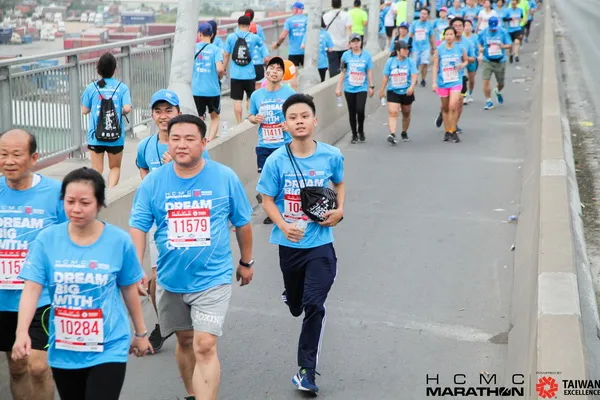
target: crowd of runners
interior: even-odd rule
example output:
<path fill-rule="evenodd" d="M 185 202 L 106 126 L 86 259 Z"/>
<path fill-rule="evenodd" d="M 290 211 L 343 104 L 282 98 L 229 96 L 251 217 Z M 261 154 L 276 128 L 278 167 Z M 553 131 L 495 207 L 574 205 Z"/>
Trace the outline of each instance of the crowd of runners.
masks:
<path fill-rule="evenodd" d="M 325 317 L 325 301 L 338 272 L 332 230 L 344 217 L 344 157 L 337 148 L 315 140 L 317 113 L 312 97 L 295 92 L 303 65 L 307 17 L 298 1 L 277 42 L 268 45 L 251 9 L 238 19 L 238 28 L 223 41 L 216 35 L 218 27 L 213 20 L 199 25 L 195 55 L 192 90 L 199 117 L 181 114 L 178 94 L 162 88 L 151 97 L 150 111 L 158 132 L 140 141 L 135 162 L 142 179 L 131 208 L 128 233 L 97 218 L 105 204 L 104 153 L 108 153 L 108 188 L 118 183 L 126 131 L 121 119 L 133 109 L 128 86 L 114 78 L 117 62 L 110 52 L 100 58 L 96 67 L 100 78 L 89 85 L 82 95 L 82 113 L 91 115 L 88 142 L 93 167 L 76 169 L 59 182 L 33 172 L 39 157 L 35 135 L 17 128 L 0 134 L 0 302 L 0 350 L 7 353 L 12 397 L 17 400 L 54 399 L 55 387 L 62 400 L 118 400 L 124 382 L 128 353 L 139 357 L 159 351 L 170 336 L 176 336 L 175 358 L 188 399 L 216 399 L 221 375 L 217 346 L 228 310 L 233 274 L 243 287 L 253 281 L 252 209 L 243 186 L 232 169 L 210 159 L 206 144 L 218 136 L 222 80 L 228 71 L 236 121 L 243 121 L 245 93 L 247 121 L 257 126 L 257 199 L 265 213 L 264 224 L 273 224 L 270 242 L 278 246 L 283 286 L 282 300 L 295 318 L 304 314 L 298 345 L 298 370 L 291 380 L 299 390 L 317 394 L 316 371 Z M 419 4 L 415 21 L 406 21 L 406 1 L 381 2 L 380 28 L 388 39 L 389 54 L 377 94 L 389 112 L 389 143 L 396 145 L 397 119 L 402 114 L 400 139 L 407 142 L 415 91 L 430 87 L 440 97 L 440 111 L 435 120 L 436 127 L 444 126 L 444 141 L 460 142 L 458 125 L 464 106 L 475 102 L 473 93 L 478 70 L 482 69 L 482 109 L 489 110 L 502 103 L 506 64 L 519 61 L 519 44 L 528 37 L 536 4 L 527 0 L 512 0 L 509 4 L 455 0 L 449 9 L 438 1 L 437 20 L 430 21 L 428 4 Z M 348 108 L 353 144 L 366 141 L 364 126 L 366 99 L 376 95 L 372 56 L 363 46 L 368 17 L 357 0 L 351 12 L 341 11 L 341 0 L 332 0 L 332 10 L 322 15 L 318 69 L 323 80 L 337 76 L 337 106 L 343 106 L 342 92 Z M 145 324 L 139 295 L 150 296 L 158 321 L 150 333 Z M 231 224 L 234 228 L 241 259 L 233 260 L 230 240 Z M 288 59 L 269 54 L 289 39 Z M 142 267 L 147 242 L 152 273 L 148 277 Z M 496 87 L 491 89 L 490 76 L 495 75 Z"/>

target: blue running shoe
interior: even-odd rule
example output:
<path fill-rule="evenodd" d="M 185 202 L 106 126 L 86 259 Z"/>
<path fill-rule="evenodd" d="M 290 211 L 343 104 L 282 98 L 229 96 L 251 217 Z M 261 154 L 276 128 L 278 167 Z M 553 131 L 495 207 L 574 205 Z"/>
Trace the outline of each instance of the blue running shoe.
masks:
<path fill-rule="evenodd" d="M 486 101 L 484 108 L 484 110 L 490 110 L 494 108 L 494 106 L 493 102 L 489 101 Z"/>
<path fill-rule="evenodd" d="M 494 93 L 497 99 L 499 104 L 503 104 L 504 101 L 503 96 L 498 90 L 496 87 L 494 90 Z"/>
<path fill-rule="evenodd" d="M 298 390 L 309 392 L 315 396 L 318 392 L 318 388 L 315 382 L 315 374 L 319 374 L 313 369 L 309 368 L 301 368 L 298 372 L 292 379 L 292 381 Z"/>

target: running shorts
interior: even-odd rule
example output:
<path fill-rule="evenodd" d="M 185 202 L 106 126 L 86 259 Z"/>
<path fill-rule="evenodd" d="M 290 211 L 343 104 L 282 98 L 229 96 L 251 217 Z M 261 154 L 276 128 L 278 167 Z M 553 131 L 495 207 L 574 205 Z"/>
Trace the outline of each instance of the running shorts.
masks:
<path fill-rule="evenodd" d="M 49 321 L 52 306 L 48 305 L 37 308 L 29 329 L 29 335 L 31 339 L 32 349 L 37 350 L 47 350 L 48 339 Z M 18 312 L 6 311 L 0 311 L 0 351 L 5 352 L 11 352 L 16 338 L 16 333 L 18 317 Z"/>
<path fill-rule="evenodd" d="M 501 62 L 485 61 L 485 59 L 482 63 L 482 76 L 483 80 L 489 81 L 494 74 L 496 80 L 499 85 L 503 85 L 505 80 L 505 76 L 506 62 Z"/>
<path fill-rule="evenodd" d="M 523 30 L 521 28 L 520 30 L 512 32 L 509 32 L 511 39 L 513 42 L 518 39 L 519 40 L 521 40 L 523 34 Z"/>
<path fill-rule="evenodd" d="M 414 94 L 412 95 L 403 94 L 399 94 L 393 91 L 387 91 L 387 101 L 390 103 L 395 103 L 407 106 L 412 104 L 415 100 L 415 98 Z"/>

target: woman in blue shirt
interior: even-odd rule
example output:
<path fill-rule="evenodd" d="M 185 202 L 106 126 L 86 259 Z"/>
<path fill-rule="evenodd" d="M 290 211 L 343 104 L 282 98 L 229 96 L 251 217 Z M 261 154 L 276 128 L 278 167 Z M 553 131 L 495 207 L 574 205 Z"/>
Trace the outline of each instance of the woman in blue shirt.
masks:
<path fill-rule="evenodd" d="M 358 141 L 365 142 L 364 124 L 367 93 L 371 98 L 374 94 L 374 83 L 372 71 L 373 63 L 371 54 L 368 51 L 361 49 L 362 40 L 360 35 L 353 33 L 349 37 L 350 49 L 343 53 L 341 60 L 341 72 L 336 89 L 336 97 L 341 97 L 343 83 L 345 97 L 347 101 L 350 124 L 352 132 L 352 138 L 351 143 L 355 145 Z"/>
<path fill-rule="evenodd" d="M 108 183 L 109 188 L 117 185 L 119 179 L 125 139 L 125 125 L 122 117 L 132 111 L 130 91 L 126 84 L 113 78 L 117 67 L 117 61 L 111 53 L 106 53 L 100 57 L 97 66 L 97 72 L 101 79 L 89 84 L 84 91 L 81 98 L 82 108 L 82 114 L 89 115 L 88 142 L 88 147 L 90 151 L 92 168 L 102 174 L 104 166 L 104 153 L 108 153 L 108 161 L 110 169 Z"/>
<path fill-rule="evenodd" d="M 445 41 L 437 48 L 433 57 L 433 63 L 432 90 L 437 93 L 441 100 L 443 120 L 445 127 L 445 132 L 444 141 L 452 140 L 455 143 L 460 142 L 456 129 L 458 116 L 458 110 L 459 106 L 462 101 L 461 94 L 464 69 L 468 63 L 467 55 L 463 46 L 455 45 L 456 30 L 452 27 L 447 27 L 444 32 Z"/>
<path fill-rule="evenodd" d="M 38 235 L 27 257 L 19 277 L 26 281 L 19 307 L 17 334 L 12 355 L 14 360 L 26 357 L 32 349 L 28 329 L 34 315 L 38 299 L 44 287 L 48 287 L 52 301 L 52 315 L 49 329 L 48 360 L 61 400 L 118 400 L 124 380 L 128 353 L 141 357 L 152 351 L 142 313 L 137 284 L 142 280 L 143 272 L 130 236 L 121 229 L 96 219 L 105 202 L 105 185 L 103 177 L 96 171 L 85 167 L 70 172 L 62 181 L 61 196 L 69 222 L 49 226 Z M 127 310 L 135 328 L 135 338 L 131 341 L 130 325 Z"/>

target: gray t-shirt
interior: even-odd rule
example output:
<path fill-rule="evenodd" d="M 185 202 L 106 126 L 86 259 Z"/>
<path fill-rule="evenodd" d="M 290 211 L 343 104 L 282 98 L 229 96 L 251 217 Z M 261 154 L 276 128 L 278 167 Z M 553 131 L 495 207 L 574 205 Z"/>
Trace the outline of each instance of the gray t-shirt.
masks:
<path fill-rule="evenodd" d="M 342 10 L 334 10 L 336 9 L 326 12 L 323 17 L 325 25 L 327 26 L 331 23 L 328 30 L 331 36 L 333 44 L 333 51 L 346 51 L 348 43 L 347 28 L 353 26 L 350 18 L 346 12 Z M 339 15 L 335 16 L 339 13 Z"/>

